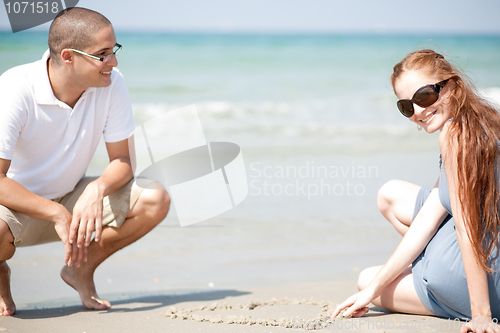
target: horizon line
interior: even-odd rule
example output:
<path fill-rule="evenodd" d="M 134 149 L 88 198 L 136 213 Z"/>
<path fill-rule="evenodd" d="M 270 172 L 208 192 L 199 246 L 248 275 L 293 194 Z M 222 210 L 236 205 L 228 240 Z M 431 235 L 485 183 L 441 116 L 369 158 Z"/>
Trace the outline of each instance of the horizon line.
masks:
<path fill-rule="evenodd" d="M 320 30 L 314 31 L 294 30 L 239 30 L 207 29 L 203 30 L 195 29 L 169 29 L 147 28 L 122 28 L 114 26 L 116 33 L 131 33 L 144 34 L 148 33 L 157 34 L 188 35 L 232 35 L 239 36 L 244 35 L 267 36 L 315 36 L 354 35 L 377 36 L 419 36 L 423 35 L 442 36 L 483 36 L 500 37 L 500 31 L 491 31 L 487 30 L 481 31 L 442 31 L 438 32 L 410 30 L 404 31 L 393 31 L 386 30 L 382 31 L 372 30 Z M 36 27 L 15 33 L 8 27 L 0 27 L 0 33 L 24 34 L 29 33 L 48 33 L 48 28 L 38 28 Z"/>

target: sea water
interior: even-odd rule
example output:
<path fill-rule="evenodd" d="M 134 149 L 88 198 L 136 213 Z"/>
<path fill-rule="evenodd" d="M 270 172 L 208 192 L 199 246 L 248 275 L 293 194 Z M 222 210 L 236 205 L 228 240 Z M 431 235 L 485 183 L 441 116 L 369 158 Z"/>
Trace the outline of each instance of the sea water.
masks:
<path fill-rule="evenodd" d="M 117 41 L 124 46 L 118 57 L 119 67 L 127 82 L 137 125 L 183 106 L 196 104 L 206 141 L 227 141 L 240 145 L 246 169 L 249 193 L 243 202 L 228 212 L 190 227 L 180 228 L 175 213 L 175 200 L 169 217 L 149 235 L 111 257 L 96 273 L 97 289 L 115 299 L 122 294 L 172 292 L 187 289 L 236 288 L 347 279 L 355 279 L 360 270 L 370 265 L 383 264 L 401 238 L 378 211 L 376 204 L 377 190 L 388 180 L 398 178 L 431 188 L 437 179 L 439 150 L 436 135 L 417 131 L 416 126 L 399 114 L 389 80 L 393 66 L 409 52 L 422 48 L 432 48 L 442 53 L 472 79 L 481 93 L 500 104 L 500 36 L 406 35 L 275 35 L 136 33 L 116 31 Z M 72 303 L 67 300 L 51 303 L 47 301 L 75 294 L 62 282 L 53 282 L 63 260 L 63 245 L 56 243 L 30 248 L 20 248 L 11 262 L 14 295 L 20 306 Z M 24 32 L 20 33 L 0 33 L 0 74 L 11 67 L 40 59 L 46 48 L 46 32 Z M 107 164 L 105 149 L 101 145 L 87 173 L 97 176 Z M 161 132 L 162 124 L 157 123 L 157 130 Z"/>

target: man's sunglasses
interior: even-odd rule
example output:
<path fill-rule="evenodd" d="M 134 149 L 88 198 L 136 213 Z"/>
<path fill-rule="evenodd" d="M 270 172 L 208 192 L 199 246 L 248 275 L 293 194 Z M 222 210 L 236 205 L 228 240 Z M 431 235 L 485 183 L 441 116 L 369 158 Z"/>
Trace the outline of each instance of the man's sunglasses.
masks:
<path fill-rule="evenodd" d="M 439 94 L 449 80 L 449 79 L 431 85 L 427 85 L 420 88 L 415 92 L 411 100 L 405 99 L 400 100 L 397 102 L 397 106 L 400 112 L 406 117 L 411 117 L 414 113 L 414 109 L 413 105 L 414 103 L 423 108 L 428 107 L 435 103 L 439 98 Z"/>
<path fill-rule="evenodd" d="M 101 56 L 92 55 L 79 50 L 74 49 L 70 48 L 68 49 L 70 50 L 86 56 L 96 60 L 98 60 L 102 62 L 106 62 L 110 60 L 112 57 L 113 56 L 117 56 L 120 51 L 121 51 L 122 47 L 123 46 L 117 43 L 114 47 L 112 53 L 107 54 L 100 57 Z"/>

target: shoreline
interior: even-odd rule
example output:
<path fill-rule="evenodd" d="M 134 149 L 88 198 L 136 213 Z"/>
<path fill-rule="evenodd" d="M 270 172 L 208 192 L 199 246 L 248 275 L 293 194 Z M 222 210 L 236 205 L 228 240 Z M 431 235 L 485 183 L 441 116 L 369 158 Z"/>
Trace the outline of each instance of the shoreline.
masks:
<path fill-rule="evenodd" d="M 53 333 L 64 332 L 153 332 L 164 331 L 181 333 L 200 332 L 277 332 L 309 331 L 304 328 L 287 328 L 280 326 L 263 326 L 257 322 L 286 320 L 311 329 L 322 310 L 321 301 L 331 302 L 331 309 L 357 291 L 355 281 L 336 281 L 251 289 L 225 289 L 194 292 L 180 291 L 176 294 L 151 294 L 139 296 L 133 296 L 111 302 L 114 307 L 106 311 L 95 311 L 84 309 L 81 305 L 31 310 L 20 309 L 13 317 L 2 318 L 0 322 L 0 330 L 19 332 L 49 332 Z M 389 330 L 400 332 L 456 332 L 460 325 L 453 321 L 434 317 L 389 313 L 382 309 L 371 306 L 370 312 L 363 317 L 354 319 L 348 318 L 317 327 L 319 331 L 343 330 L 351 332 L 383 332 Z M 190 310 L 199 320 L 166 317 L 168 313 L 181 310 Z M 257 324 L 217 323 L 221 319 L 229 318 L 253 318 Z M 260 304 L 249 309 L 248 304 Z M 206 321 L 201 321 L 200 316 L 205 317 Z M 280 303 L 285 298 L 288 302 Z"/>

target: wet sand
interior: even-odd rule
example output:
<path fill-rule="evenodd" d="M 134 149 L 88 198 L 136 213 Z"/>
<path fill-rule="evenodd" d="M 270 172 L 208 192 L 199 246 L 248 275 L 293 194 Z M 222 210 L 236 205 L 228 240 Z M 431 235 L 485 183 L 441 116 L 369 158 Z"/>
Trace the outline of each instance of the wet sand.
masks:
<path fill-rule="evenodd" d="M 311 158 L 315 165 L 364 166 L 377 165 L 380 171 L 378 177 L 357 180 L 367 189 L 363 196 L 317 196 L 310 200 L 301 196 L 263 196 L 251 195 L 235 209 L 213 219 L 182 229 L 175 220 L 167 220 L 142 239 L 112 256 L 95 273 L 95 283 L 100 296 L 111 301 L 113 308 L 108 311 L 91 311 L 83 309 L 76 293 L 58 277 L 63 263 L 63 244 L 55 243 L 19 249 L 9 263 L 12 270 L 12 292 L 19 311 L 13 318 L 0 318 L 0 327 L 12 332 L 284 332 L 292 332 L 295 328 L 242 324 L 211 323 L 219 318 L 250 316 L 252 320 L 279 321 L 283 319 L 300 324 L 312 323 L 323 310 L 320 305 L 296 304 L 258 307 L 252 310 L 221 309 L 213 312 L 194 311 L 193 316 L 210 316 L 207 321 L 185 320 L 166 316 L 171 307 L 189 309 L 226 303 L 232 307 L 246 306 L 249 301 L 265 302 L 276 299 L 325 301 L 338 304 L 357 291 L 355 281 L 362 268 L 384 263 L 402 239 L 378 212 L 375 199 L 378 188 L 389 179 L 398 178 L 422 184 L 418 175 L 424 174 L 430 187 L 435 182 L 428 175 L 436 170 L 435 153 L 412 153 L 396 159 L 393 153 L 356 158 L 336 156 L 334 161 Z M 390 331 L 413 332 L 436 332 L 457 331 L 460 325 L 436 318 L 385 313 L 374 309 L 364 319 L 344 320 L 326 326 L 322 331 L 377 332 Z M 317 178 L 305 178 L 304 183 L 316 184 Z M 262 165 L 282 165 L 271 161 Z"/>
<path fill-rule="evenodd" d="M 307 331 L 314 328 L 319 331 L 366 332 L 385 332 L 389 331 L 406 332 L 457 332 L 461 323 L 433 317 L 390 313 L 373 306 L 368 314 L 361 318 L 354 319 L 346 318 L 335 321 L 321 322 L 316 319 L 324 312 L 324 301 L 332 307 L 339 303 L 356 291 L 356 283 L 351 281 L 294 285 L 268 288 L 214 290 L 203 292 L 175 295 L 159 295 L 125 299 L 113 302 L 113 308 L 107 311 L 92 311 L 76 306 L 41 309 L 19 310 L 14 317 L 0 318 L 0 329 L 9 332 L 88 332 L 175 332 L 179 333 L 204 332 L 280 332 Z M 190 312 L 197 315 L 197 319 L 179 317 L 173 318 L 172 313 Z M 287 321 L 295 325 L 289 328 L 281 326 L 264 326 L 264 324 L 278 324 Z M 239 318 L 249 318 L 256 322 L 238 323 Z M 209 317 L 202 321 L 199 317 Z"/>

